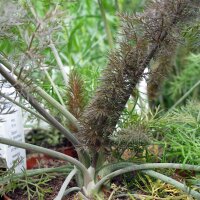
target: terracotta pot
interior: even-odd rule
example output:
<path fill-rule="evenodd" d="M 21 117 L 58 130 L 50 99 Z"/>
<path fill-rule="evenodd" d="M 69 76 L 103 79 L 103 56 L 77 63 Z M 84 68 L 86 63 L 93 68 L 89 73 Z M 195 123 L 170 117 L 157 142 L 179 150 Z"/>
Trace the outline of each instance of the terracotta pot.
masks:
<path fill-rule="evenodd" d="M 78 158 L 78 156 L 76 150 L 75 151 L 74 147 L 61 147 L 63 148 L 58 148 L 58 151 L 66 155 L 70 156 L 74 158 Z"/>
<path fill-rule="evenodd" d="M 5 195 L 3 197 L 4 200 L 12 200 L 12 199 Z"/>
<path fill-rule="evenodd" d="M 26 161 L 27 167 L 27 169 L 32 169 L 37 167 L 39 162 L 42 160 L 47 159 L 45 160 L 49 159 L 43 154 L 31 154 L 27 157 Z"/>

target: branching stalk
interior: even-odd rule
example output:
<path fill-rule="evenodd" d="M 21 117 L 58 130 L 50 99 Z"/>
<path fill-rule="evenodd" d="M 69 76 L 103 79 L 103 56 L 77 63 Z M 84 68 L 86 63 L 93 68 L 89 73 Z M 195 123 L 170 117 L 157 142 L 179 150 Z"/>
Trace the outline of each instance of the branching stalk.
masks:
<path fill-rule="evenodd" d="M 63 160 L 69 162 L 73 164 L 79 169 L 80 169 L 83 174 L 89 177 L 90 177 L 89 173 L 88 173 L 87 169 L 82 163 L 75 159 L 62 153 L 58 152 L 38 146 L 26 143 L 20 142 L 15 141 L 1 137 L 0 138 L 0 143 L 3 144 L 14 146 L 20 148 L 27 149 L 25 150 L 35 151 L 41 153 L 43 153 L 52 157 Z"/>
<path fill-rule="evenodd" d="M 59 99 L 59 100 L 63 107 L 65 107 L 65 104 L 62 97 L 61 96 L 54 82 L 48 72 L 44 67 L 43 69 L 44 71 L 52 86 L 56 94 Z"/>
<path fill-rule="evenodd" d="M 31 88 L 30 89 L 34 88 L 34 92 L 36 93 L 44 99 L 49 103 L 55 107 L 53 108 L 55 108 L 59 111 L 78 129 L 79 127 L 77 119 L 64 107 L 60 104 L 53 98 L 42 89 L 42 88 L 35 84 L 32 84 Z M 11 71 L 17 76 L 19 76 L 20 72 L 16 70 L 14 70 L 15 68 L 12 64 L 7 61 L 7 59 L 5 59 L 0 53 L 0 63 L 2 63 L 5 67 Z M 23 80 L 23 73 L 20 77 L 20 80 Z M 31 80 L 27 80 L 28 82 Z"/>
<path fill-rule="evenodd" d="M 154 169 L 161 169 L 165 168 L 170 169 L 180 169 L 187 170 L 200 171 L 200 166 L 191 165 L 185 164 L 165 163 L 150 163 L 146 164 L 136 165 L 131 166 L 121 169 L 118 170 L 111 173 L 104 177 L 98 182 L 96 184 L 94 191 L 98 191 L 100 188 L 106 181 L 111 179 L 117 176 L 128 172 L 141 170 Z"/>
<path fill-rule="evenodd" d="M 42 174 L 47 173 L 65 173 L 65 174 L 70 172 L 73 169 L 71 165 L 66 165 L 64 166 L 52 168 L 43 168 L 31 170 L 27 170 L 26 173 L 26 176 L 33 176 Z M 9 175 L 5 177 L 6 176 L 0 177 L 0 184 L 4 184 L 10 181 L 10 179 L 14 180 L 22 178 L 25 176 L 25 175 L 22 171 L 22 173 L 12 174 L 12 176 L 9 176 Z"/>
<path fill-rule="evenodd" d="M 99 173 L 100 175 L 102 171 L 108 172 L 106 175 L 109 173 L 113 172 L 119 169 L 125 168 L 131 166 L 133 166 L 133 163 L 131 162 L 121 162 L 117 163 L 113 163 L 105 165 L 102 166 L 95 171 L 95 175 L 96 177 Z"/>
<path fill-rule="evenodd" d="M 16 90 L 18 92 L 37 110 L 48 122 L 62 133 L 66 136 L 69 141 L 75 146 L 80 144 L 76 137 L 67 129 L 65 128 L 51 115 L 43 108 L 41 106 L 36 100 L 15 78 L 2 66 L 0 66 L 0 73 Z"/>
<path fill-rule="evenodd" d="M 72 187 L 68 189 L 64 192 L 64 196 L 65 196 L 72 192 L 76 191 L 80 191 L 82 189 L 78 187 Z"/>
<path fill-rule="evenodd" d="M 48 121 L 42 117 L 42 116 L 28 108 L 24 106 L 18 102 L 14 100 L 8 96 L 4 94 L 0 91 L 0 96 L 4 97 L 6 99 L 16 105 L 20 107 L 28 112 L 32 114 L 38 118 L 42 120 L 47 123 L 48 123 Z"/>
<path fill-rule="evenodd" d="M 64 83 L 65 81 L 65 86 L 69 85 L 68 84 L 68 78 L 66 72 L 65 72 L 63 64 L 58 52 L 53 42 L 52 41 L 51 39 L 50 43 L 49 47 L 50 47 L 53 53 L 59 67 L 62 75 L 63 77 Z"/>
<path fill-rule="evenodd" d="M 0 73 L 15 87 L 17 91 L 21 93 L 24 97 L 41 115 L 51 124 L 67 137 L 67 138 L 75 147 L 80 144 L 76 137 L 66 128 L 64 127 L 53 117 L 44 109 L 40 106 L 40 105 L 27 90 L 23 88 L 21 84 L 5 70 L 3 66 L 0 66 Z M 75 117 L 54 99 L 43 90 L 39 87 L 37 85 L 33 84 L 33 86 L 38 94 L 50 103 L 61 112 L 65 114 L 66 118 L 70 120 L 75 127 L 79 128 L 78 122 Z M 82 148 L 78 153 L 78 154 L 86 165 L 89 165 L 90 160 L 88 155 Z M 0 63 L 3 63 L 3 65 L 12 71 L 14 68 L 0 53 Z M 16 71 L 15 70 L 16 76 L 20 74 Z"/>

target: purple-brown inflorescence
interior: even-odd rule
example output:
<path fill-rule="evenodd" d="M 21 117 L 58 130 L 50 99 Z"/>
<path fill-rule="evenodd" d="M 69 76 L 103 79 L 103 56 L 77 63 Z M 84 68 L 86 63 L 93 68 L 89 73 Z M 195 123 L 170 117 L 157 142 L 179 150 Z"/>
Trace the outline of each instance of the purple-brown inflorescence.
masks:
<path fill-rule="evenodd" d="M 85 93 L 84 82 L 80 74 L 74 68 L 72 71 L 71 69 L 69 76 L 69 80 L 67 94 L 67 102 L 68 110 L 77 118 L 75 119 L 80 119 L 81 116 L 83 112 L 86 102 Z M 69 124 L 70 130 L 74 131 L 72 132 L 77 132 L 76 128 Z"/>
<path fill-rule="evenodd" d="M 123 110 L 133 90 L 140 79 L 143 75 L 145 68 L 149 66 L 150 61 L 158 57 L 168 49 L 167 47 L 165 51 L 165 46 L 173 41 L 177 40 L 179 34 L 179 30 L 188 18 L 189 19 L 193 14 L 197 1 L 187 0 L 153 0 L 148 5 L 143 13 L 130 15 L 126 14 L 120 15 L 122 21 L 121 32 L 122 38 L 119 43 L 119 48 L 110 54 L 107 68 L 104 71 L 100 80 L 100 84 L 93 98 L 88 106 L 85 110 L 81 119 L 81 126 L 79 134 L 82 138 L 84 143 L 88 145 L 88 146 L 97 150 L 102 146 L 107 145 L 108 140 L 108 136 L 112 134 L 115 129 L 116 125 Z"/>

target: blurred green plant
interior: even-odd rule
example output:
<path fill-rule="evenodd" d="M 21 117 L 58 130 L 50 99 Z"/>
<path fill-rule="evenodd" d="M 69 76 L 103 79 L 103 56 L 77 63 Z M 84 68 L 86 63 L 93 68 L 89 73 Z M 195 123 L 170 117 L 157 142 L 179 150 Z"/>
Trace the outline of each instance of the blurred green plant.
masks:
<path fill-rule="evenodd" d="M 170 85 L 169 92 L 170 93 L 172 98 L 175 99 L 179 98 L 185 94 L 188 90 L 200 80 L 199 78 L 200 68 L 199 69 L 200 63 L 200 54 L 190 54 L 186 59 L 186 63 L 182 68 L 181 73 L 180 71 L 179 75 L 173 77 L 173 79 Z M 199 94 L 199 87 L 197 87 L 187 96 L 189 97 L 198 98 Z"/>

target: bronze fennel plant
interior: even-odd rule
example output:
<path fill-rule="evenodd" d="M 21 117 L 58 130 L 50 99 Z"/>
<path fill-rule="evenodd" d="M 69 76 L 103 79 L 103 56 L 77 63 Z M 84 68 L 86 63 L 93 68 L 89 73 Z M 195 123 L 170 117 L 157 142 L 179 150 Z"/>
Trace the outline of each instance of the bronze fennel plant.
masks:
<path fill-rule="evenodd" d="M 31 145 L 0 138 L 0 143 L 8 144 L 45 153 L 72 163 L 75 167 L 66 179 L 56 199 L 61 199 L 64 194 L 64 191 L 72 177 L 76 174 L 78 170 L 81 172 L 78 177 L 79 179 L 79 187 L 85 199 L 92 197 L 94 193 L 98 192 L 106 181 L 116 176 L 127 172 L 140 170 L 144 173 L 172 184 L 195 197 L 200 199 L 199 193 L 170 178 L 148 169 L 161 168 L 169 168 L 190 169 L 200 171 L 200 167 L 196 166 L 167 163 L 155 163 L 136 165 L 132 163 L 113 163 L 110 170 L 110 166 L 101 167 L 106 160 L 99 164 L 100 157 L 105 153 L 105 149 L 110 146 L 109 136 L 115 131 L 117 123 L 133 90 L 138 82 L 144 75 L 144 70 L 149 66 L 151 61 L 161 59 L 165 54 L 169 55 L 174 44 L 177 44 L 180 39 L 179 35 L 182 28 L 186 22 L 191 22 L 199 10 L 199 2 L 194 0 L 153 0 L 149 1 L 143 13 L 130 14 L 119 14 L 121 21 L 121 37 L 118 43 L 118 47 L 110 53 L 108 64 L 101 77 L 100 82 L 100 86 L 98 87 L 94 96 L 85 110 L 78 123 L 76 119 L 69 113 L 64 113 L 66 118 L 78 129 L 77 133 L 73 134 L 50 114 L 45 110 L 29 91 L 29 86 L 24 87 L 23 82 L 23 78 L 19 74 L 23 73 L 23 69 L 20 73 L 16 70 L 13 72 L 18 76 L 18 80 L 11 74 L 6 71 L 2 64 L 12 72 L 12 66 L 4 56 L 0 54 L 0 74 L 15 88 L 17 92 L 27 100 L 40 114 L 43 117 L 53 126 L 66 136 L 69 141 L 74 145 L 78 152 L 79 156 L 79 160 L 70 157 L 54 151 Z M 41 92 L 41 88 L 35 87 L 34 89 L 50 102 L 54 102 L 50 97 Z M 107 171 L 99 181 L 98 174 L 101 168 L 107 169 Z M 62 111 L 62 107 L 56 104 L 54 106 Z"/>

